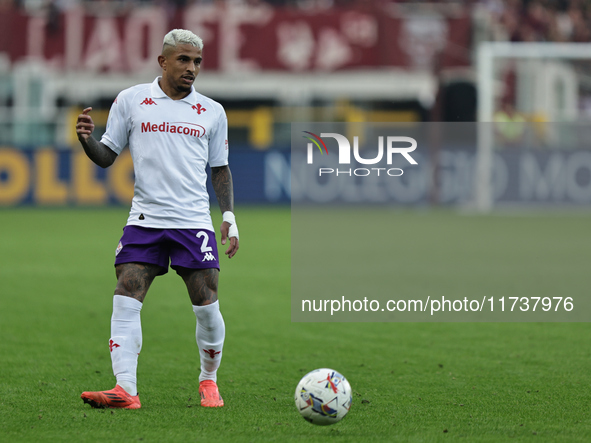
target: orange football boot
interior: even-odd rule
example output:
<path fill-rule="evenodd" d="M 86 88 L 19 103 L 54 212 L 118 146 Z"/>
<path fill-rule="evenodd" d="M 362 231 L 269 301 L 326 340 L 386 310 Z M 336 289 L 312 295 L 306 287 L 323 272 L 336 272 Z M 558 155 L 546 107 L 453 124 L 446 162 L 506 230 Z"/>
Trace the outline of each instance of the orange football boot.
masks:
<path fill-rule="evenodd" d="M 215 381 L 211 380 L 205 380 L 199 383 L 199 393 L 201 397 L 201 406 L 208 407 L 220 407 L 224 406 L 224 402 L 219 392 L 218 387 Z"/>
<path fill-rule="evenodd" d="M 84 392 L 80 395 L 84 402 L 89 404 L 94 408 L 112 408 L 135 409 L 139 409 L 141 406 L 139 395 L 132 396 L 126 392 L 123 388 L 118 385 L 114 389 L 106 391 L 88 392 Z"/>

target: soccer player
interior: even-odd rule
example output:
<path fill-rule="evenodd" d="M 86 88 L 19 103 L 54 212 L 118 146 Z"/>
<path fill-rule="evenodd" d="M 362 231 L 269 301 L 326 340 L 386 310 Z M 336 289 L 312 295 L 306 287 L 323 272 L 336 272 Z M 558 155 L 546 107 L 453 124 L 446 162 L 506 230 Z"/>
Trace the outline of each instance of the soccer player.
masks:
<path fill-rule="evenodd" d="M 106 131 L 99 143 L 92 135 L 94 124 L 87 107 L 78 118 L 76 129 L 79 140 L 89 158 L 103 168 L 110 166 L 125 146 L 129 145 L 134 165 L 135 179 L 134 195 L 128 220 L 116 251 L 115 266 L 117 281 L 114 298 L 109 345 L 113 370 L 117 383 L 115 388 L 107 391 L 82 393 L 81 398 L 93 407 L 137 409 L 141 406 L 137 390 L 136 370 L 142 343 L 140 313 L 146 293 L 155 277 L 167 273 L 169 264 L 185 282 L 197 320 L 196 336 L 201 362 L 199 390 L 202 407 L 220 407 L 224 405 L 216 383 L 216 373 L 221 361 L 225 332 L 224 320 L 220 312 L 217 292 L 218 288 L 219 260 L 214 230 L 209 211 L 209 198 L 206 187 L 206 164 L 210 164 L 213 186 L 223 217 L 221 228 L 221 244 L 230 243 L 225 253 L 231 259 L 239 249 L 239 237 L 233 210 L 233 184 L 228 162 L 227 118 L 220 104 L 196 92 L 193 83 L 200 70 L 203 44 L 201 39 L 190 31 L 174 29 L 164 37 L 162 53 L 157 58 L 163 73 L 150 84 L 140 84 L 120 92 L 110 110 Z"/>

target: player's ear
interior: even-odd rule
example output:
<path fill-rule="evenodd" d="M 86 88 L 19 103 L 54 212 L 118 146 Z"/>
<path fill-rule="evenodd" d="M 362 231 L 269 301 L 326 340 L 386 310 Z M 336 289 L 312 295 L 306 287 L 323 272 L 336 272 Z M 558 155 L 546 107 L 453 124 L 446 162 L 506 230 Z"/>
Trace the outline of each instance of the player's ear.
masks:
<path fill-rule="evenodd" d="M 166 60 L 167 60 L 165 56 L 163 55 L 159 55 L 158 58 L 158 62 L 160 66 L 163 70 L 166 70 Z"/>

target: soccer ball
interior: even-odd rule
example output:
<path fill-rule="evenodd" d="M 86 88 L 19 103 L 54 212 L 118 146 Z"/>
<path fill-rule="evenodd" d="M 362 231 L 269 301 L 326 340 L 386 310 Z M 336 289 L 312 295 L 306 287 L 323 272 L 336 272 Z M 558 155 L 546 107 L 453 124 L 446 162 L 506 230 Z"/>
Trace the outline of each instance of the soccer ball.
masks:
<path fill-rule="evenodd" d="M 316 425 L 328 425 L 336 423 L 345 417 L 351 407 L 352 401 L 352 393 L 350 385 L 343 375 L 331 369 L 325 368 L 313 370 L 304 376 L 298 384 L 295 393 L 295 403 L 298 410 L 305 420 Z"/>

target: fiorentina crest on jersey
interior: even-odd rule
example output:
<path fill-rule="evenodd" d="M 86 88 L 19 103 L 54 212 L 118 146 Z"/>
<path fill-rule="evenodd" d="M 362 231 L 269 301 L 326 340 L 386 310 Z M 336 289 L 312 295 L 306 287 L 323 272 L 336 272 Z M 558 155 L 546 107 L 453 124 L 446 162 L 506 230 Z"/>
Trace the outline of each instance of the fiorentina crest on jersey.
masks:
<path fill-rule="evenodd" d="M 192 109 L 196 110 L 197 114 L 199 114 L 200 116 L 201 113 L 206 111 L 206 108 L 203 108 L 201 104 L 199 103 L 197 105 L 193 105 L 192 108 Z"/>

